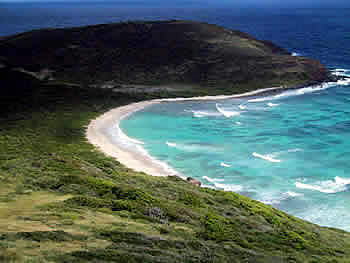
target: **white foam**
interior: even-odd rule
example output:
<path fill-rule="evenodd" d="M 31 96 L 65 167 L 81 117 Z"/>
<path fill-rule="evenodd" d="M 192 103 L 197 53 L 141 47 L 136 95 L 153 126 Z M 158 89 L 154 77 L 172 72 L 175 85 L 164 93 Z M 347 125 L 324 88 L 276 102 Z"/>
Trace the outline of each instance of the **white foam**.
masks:
<path fill-rule="evenodd" d="M 168 145 L 168 147 L 172 147 L 182 151 L 191 152 L 210 152 L 221 151 L 222 149 L 222 148 L 210 145 L 203 145 L 194 143 L 192 144 L 180 143 L 168 142 L 168 141 L 164 143 Z"/>
<path fill-rule="evenodd" d="M 342 80 L 338 80 L 337 83 L 339 85 L 347 86 L 350 85 L 350 78 Z"/>
<path fill-rule="evenodd" d="M 176 143 L 172 143 L 167 141 L 166 144 L 170 147 L 176 147 Z"/>
<path fill-rule="evenodd" d="M 133 144 L 135 150 L 150 160 L 158 166 L 163 168 L 169 176 L 170 175 L 174 175 L 178 176 L 182 178 L 185 178 L 185 176 L 184 176 L 175 170 L 167 164 L 166 163 L 155 158 L 149 154 L 147 150 L 142 147 L 142 146 L 137 144 Z"/>
<path fill-rule="evenodd" d="M 275 104 L 270 102 L 266 104 L 270 107 L 275 107 L 281 105 L 279 104 Z"/>
<path fill-rule="evenodd" d="M 128 143 L 137 144 L 144 144 L 144 142 L 138 140 L 133 138 L 131 138 L 124 133 L 122 131 L 118 125 L 116 127 L 117 130 L 117 134 L 124 144 L 130 142 Z"/>
<path fill-rule="evenodd" d="M 227 191 L 238 192 L 243 190 L 243 188 L 241 185 L 227 184 L 219 183 L 217 182 L 222 182 L 225 180 L 223 179 L 216 178 L 212 178 L 205 176 L 202 177 L 202 178 L 214 184 L 216 188 L 223 189 L 221 190 Z"/>
<path fill-rule="evenodd" d="M 292 54 L 290 55 L 295 56 L 301 56 L 301 54 L 296 52 L 292 52 Z"/>
<path fill-rule="evenodd" d="M 349 72 L 350 70 L 346 69 L 334 69 L 329 71 L 334 72 L 344 72 L 342 73 L 346 72 Z"/>
<path fill-rule="evenodd" d="M 297 193 L 292 191 L 288 191 L 283 193 L 277 194 L 270 194 L 268 193 L 262 196 L 264 197 L 258 201 L 260 201 L 266 204 L 273 205 L 279 204 L 282 201 L 297 197 L 299 196 L 303 196 L 303 194 L 301 193 Z"/>
<path fill-rule="evenodd" d="M 166 171 L 167 171 L 168 176 L 169 175 L 175 175 L 181 178 L 185 179 L 186 177 L 182 174 L 178 172 L 164 162 L 161 161 L 154 158 L 151 155 L 150 156 L 146 150 L 147 153 L 147 156 L 151 159 L 153 163 L 155 163 L 160 166 Z"/>
<path fill-rule="evenodd" d="M 230 118 L 231 117 L 240 115 L 240 112 L 236 111 L 231 111 L 225 110 L 219 107 L 217 103 L 216 105 L 216 108 L 218 111 L 219 112 L 227 118 Z"/>
<path fill-rule="evenodd" d="M 323 90 L 336 86 L 338 84 L 335 82 L 326 82 L 328 83 L 323 83 L 319 85 L 302 88 L 300 89 L 287 91 L 283 93 L 274 96 L 274 97 L 279 98 L 294 96 L 306 94 L 315 92 Z"/>
<path fill-rule="evenodd" d="M 254 152 L 253 151 L 252 155 L 259 158 L 272 162 L 278 163 L 281 162 L 280 160 L 272 158 L 272 157 L 268 155 L 264 155 Z"/>
<path fill-rule="evenodd" d="M 295 182 L 296 187 L 298 188 L 305 189 L 322 192 L 322 193 L 326 193 L 331 194 L 345 191 L 350 183 L 350 179 L 347 179 L 336 176 L 333 180 L 320 181 L 313 184 L 309 184 L 303 183 L 299 181 Z"/>
<path fill-rule="evenodd" d="M 286 194 L 291 197 L 303 196 L 303 194 L 302 193 L 298 193 L 291 191 L 287 191 Z"/>
<path fill-rule="evenodd" d="M 228 185 L 224 184 L 215 183 L 214 186 L 220 189 L 224 189 L 222 190 L 226 191 L 236 192 L 240 192 L 244 189 L 243 188 L 241 185 L 227 184 Z"/>
<path fill-rule="evenodd" d="M 221 182 L 225 181 L 223 180 L 225 179 L 217 178 L 211 178 L 207 176 L 203 176 L 202 178 L 212 183 Z"/>
<path fill-rule="evenodd" d="M 242 125 L 242 123 L 240 122 L 234 122 L 238 125 Z"/>
<path fill-rule="evenodd" d="M 248 100 L 248 102 L 261 102 L 273 100 L 277 100 L 290 97 L 293 96 L 297 96 L 315 92 L 323 90 L 340 85 L 338 82 L 326 82 L 328 83 L 323 83 L 319 85 L 307 87 L 299 89 L 293 90 L 289 90 L 273 96 L 269 96 L 265 97 L 252 99 Z"/>
<path fill-rule="evenodd" d="M 192 112 L 193 116 L 194 117 L 198 118 L 209 117 L 221 116 L 222 115 L 216 112 L 204 111 L 200 111 L 190 110 L 192 111 L 184 110 L 187 112 Z"/>
<path fill-rule="evenodd" d="M 243 110 L 244 109 L 246 109 L 246 106 L 245 106 L 241 104 L 241 105 L 238 106 L 239 108 Z"/>
<path fill-rule="evenodd" d="M 223 162 L 222 163 L 221 161 L 220 166 L 225 167 L 231 167 L 232 165 L 227 164 Z"/>
<path fill-rule="evenodd" d="M 350 70 L 346 69 L 333 69 L 332 71 L 331 69 L 332 75 L 343 77 L 348 78 L 350 77 Z"/>
<path fill-rule="evenodd" d="M 161 161 L 151 156 L 146 149 L 143 148 L 144 142 L 138 140 L 133 138 L 131 138 L 124 133 L 123 132 L 120 128 L 118 124 L 111 129 L 109 131 L 110 134 L 121 146 L 133 151 L 138 152 L 138 153 L 143 155 L 144 156 L 159 167 L 160 167 L 165 171 L 167 175 L 174 175 L 178 176 L 182 178 L 186 178 L 182 174 L 178 172 L 164 162 Z M 115 134 L 115 128 L 117 132 Z"/>
<path fill-rule="evenodd" d="M 270 100 L 272 100 L 275 98 L 272 96 L 266 96 L 268 97 L 257 98 L 248 100 L 247 102 L 262 102 Z"/>

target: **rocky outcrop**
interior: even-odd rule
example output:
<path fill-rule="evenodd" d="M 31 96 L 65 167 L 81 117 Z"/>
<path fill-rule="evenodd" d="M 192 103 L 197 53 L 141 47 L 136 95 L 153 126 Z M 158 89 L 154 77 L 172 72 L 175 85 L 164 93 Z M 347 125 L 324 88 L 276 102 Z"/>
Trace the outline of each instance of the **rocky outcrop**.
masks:
<path fill-rule="evenodd" d="M 186 180 L 188 183 L 198 186 L 201 186 L 201 182 L 200 182 L 197 180 L 191 177 L 187 177 Z"/>

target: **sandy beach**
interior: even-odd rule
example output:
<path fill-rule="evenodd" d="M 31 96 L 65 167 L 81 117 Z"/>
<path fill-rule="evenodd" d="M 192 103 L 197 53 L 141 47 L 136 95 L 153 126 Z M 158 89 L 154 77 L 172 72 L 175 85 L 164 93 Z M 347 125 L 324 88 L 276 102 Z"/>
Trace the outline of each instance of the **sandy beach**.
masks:
<path fill-rule="evenodd" d="M 182 176 L 173 171 L 160 162 L 158 162 L 150 156 L 141 152 L 130 150 L 116 143 L 116 142 L 108 131 L 112 126 L 118 127 L 121 120 L 131 114 L 144 108 L 156 103 L 172 102 L 177 101 L 211 100 L 216 100 L 245 97 L 263 94 L 269 92 L 277 92 L 285 89 L 282 87 L 273 87 L 235 95 L 229 95 L 209 96 L 185 98 L 158 99 L 133 103 L 113 109 L 105 113 L 94 120 L 92 120 L 88 126 L 86 133 L 86 136 L 89 142 L 93 144 L 98 149 L 107 155 L 116 158 L 121 163 L 127 167 L 139 172 L 143 172 L 150 175 L 157 176 L 162 176 L 175 175 Z"/>

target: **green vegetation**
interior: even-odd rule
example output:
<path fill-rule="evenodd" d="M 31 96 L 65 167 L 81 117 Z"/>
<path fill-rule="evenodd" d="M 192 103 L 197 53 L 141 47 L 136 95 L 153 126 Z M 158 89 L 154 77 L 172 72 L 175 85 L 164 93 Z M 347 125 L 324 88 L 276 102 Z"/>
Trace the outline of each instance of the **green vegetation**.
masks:
<path fill-rule="evenodd" d="M 340 230 L 320 227 L 293 217 L 271 207 L 237 194 L 194 186 L 177 177 L 160 178 L 138 173 L 97 151 L 85 138 L 85 129 L 89 121 L 111 108 L 152 97 L 203 94 L 208 93 L 208 87 L 191 86 L 188 90 L 162 90 L 150 93 L 145 89 L 137 93 L 107 89 L 92 88 L 90 84 L 82 80 L 77 84 L 62 83 L 62 79 L 40 81 L 36 78 L 13 68 L 10 56 L 3 59 L 9 66 L 0 69 L 0 84 L 2 91 L 0 122 L 0 262 L 243 262 L 350 262 L 350 234 Z M 18 44 L 15 40 L 26 40 L 26 33 L 10 38 L 13 45 Z M 244 91 L 248 85 L 243 83 L 241 87 L 237 86 L 231 93 Z M 220 94 L 221 90 L 212 88 L 211 92 Z M 30 71 L 34 68 L 22 66 Z M 70 74 L 72 80 L 78 77 Z M 48 65 L 41 61 L 43 67 Z"/>
<path fill-rule="evenodd" d="M 32 91 L 24 97 L 19 96 L 15 89 L 9 90 L 4 101 L 8 111 L 1 111 L 0 146 L 0 259 L 5 262 L 194 262 L 347 262 L 350 254 L 350 234 L 336 229 L 323 228 L 295 218 L 284 213 L 238 194 L 197 187 L 176 177 L 160 178 L 137 173 L 98 152 L 85 139 L 85 128 L 89 121 L 108 109 L 143 98 L 134 98 L 108 90 L 72 86 L 44 84 L 29 78 L 27 87 Z M 16 87 L 15 79 L 22 80 L 23 73 L 11 72 L 17 76 L 10 81 Z"/>
<path fill-rule="evenodd" d="M 157 21 L 155 22 L 132 22 L 100 25 L 66 29 L 50 29 L 33 31 L 9 37 L 0 42 L 0 63 L 24 70 L 42 79 L 54 80 L 62 82 L 112 88 L 124 93 L 147 93 L 151 96 L 163 97 L 176 96 L 229 94 L 276 86 L 293 86 L 323 80 L 328 77 L 325 68 L 317 61 L 302 57 L 294 57 L 281 48 L 268 41 L 260 41 L 242 32 L 229 30 L 215 25 L 188 21 Z"/>

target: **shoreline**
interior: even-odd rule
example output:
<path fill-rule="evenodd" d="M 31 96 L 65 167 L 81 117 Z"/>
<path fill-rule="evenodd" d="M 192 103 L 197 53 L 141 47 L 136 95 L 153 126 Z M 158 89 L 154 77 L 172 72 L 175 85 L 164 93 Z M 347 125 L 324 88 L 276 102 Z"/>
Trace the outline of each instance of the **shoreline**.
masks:
<path fill-rule="evenodd" d="M 266 94 L 266 93 L 284 91 L 288 90 L 290 88 L 280 87 L 267 88 L 239 94 L 231 95 L 206 96 L 185 98 L 175 98 L 157 99 L 132 103 L 127 105 L 118 107 L 110 110 L 91 121 L 88 126 L 86 132 L 86 137 L 90 143 L 94 145 L 98 150 L 109 156 L 114 158 L 125 166 L 138 172 L 143 172 L 149 175 L 156 176 L 164 176 L 175 175 L 182 178 L 186 178 L 161 162 L 155 159 L 151 156 L 149 154 L 130 150 L 116 142 L 112 135 L 107 131 L 114 126 L 119 129 L 120 121 L 135 112 L 141 110 L 154 104 L 165 102 L 190 101 L 213 100 L 220 100 L 234 98 L 250 97 L 250 96 Z M 122 133 L 126 139 L 137 141 L 138 140 L 133 139 Z"/>

